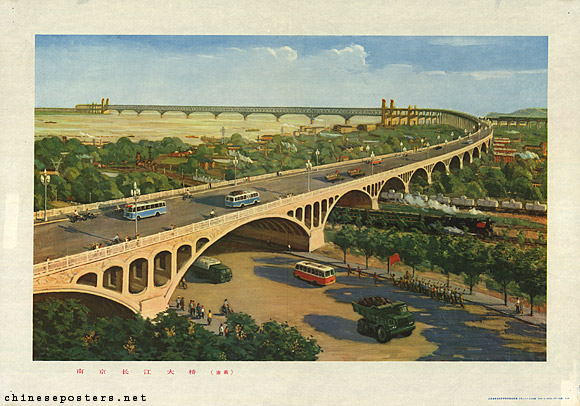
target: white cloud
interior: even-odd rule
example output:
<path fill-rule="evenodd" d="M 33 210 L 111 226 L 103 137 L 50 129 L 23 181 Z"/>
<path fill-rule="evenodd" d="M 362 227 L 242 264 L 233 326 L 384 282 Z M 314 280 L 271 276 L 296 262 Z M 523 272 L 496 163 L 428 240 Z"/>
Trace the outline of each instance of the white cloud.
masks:
<path fill-rule="evenodd" d="M 272 56 L 277 60 L 294 61 L 298 58 L 298 54 L 295 50 L 288 46 L 284 46 L 276 49 L 268 47 L 262 47 L 254 48 L 254 51 L 262 52 L 264 51 Z"/>
<path fill-rule="evenodd" d="M 445 71 L 424 71 L 423 74 L 434 76 L 434 75 L 438 76 L 442 76 L 446 74 Z"/>
<path fill-rule="evenodd" d="M 546 74 L 548 70 L 542 69 L 537 70 L 524 70 L 518 71 L 502 70 L 484 71 L 462 72 L 457 73 L 469 76 L 476 80 L 498 79 L 502 79 L 511 78 L 515 76 L 524 75 L 531 75 Z"/>
<path fill-rule="evenodd" d="M 497 42 L 497 39 L 488 37 L 444 37 L 440 38 L 434 38 L 429 42 L 434 45 L 447 46 L 457 47 L 470 46 L 480 46 L 492 44 Z"/>

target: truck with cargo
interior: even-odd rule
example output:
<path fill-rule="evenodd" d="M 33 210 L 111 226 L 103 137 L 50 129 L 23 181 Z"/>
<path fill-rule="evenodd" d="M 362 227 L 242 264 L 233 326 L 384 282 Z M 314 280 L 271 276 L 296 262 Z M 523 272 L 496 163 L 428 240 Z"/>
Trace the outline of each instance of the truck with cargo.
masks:
<path fill-rule="evenodd" d="M 338 171 L 334 172 L 336 173 L 333 173 L 325 175 L 325 177 L 326 181 L 331 182 L 336 182 L 342 180 L 343 180 L 343 176 L 338 173 Z"/>
<path fill-rule="evenodd" d="M 194 282 L 193 278 L 203 279 L 213 283 L 224 283 L 230 281 L 232 278 L 232 272 L 230 268 L 222 263 L 219 259 L 205 256 L 201 256 L 192 264 L 186 273 L 185 278 L 188 282 Z"/>
<path fill-rule="evenodd" d="M 358 301 L 352 302 L 353 310 L 364 318 L 358 320 L 357 325 L 357 331 L 361 334 L 376 337 L 377 341 L 381 343 L 385 343 L 395 336 L 401 335 L 405 337 L 410 336 L 415 328 L 415 322 L 413 314 L 409 311 L 407 306 L 404 302 L 398 301 L 391 301 L 383 297 L 377 296 L 364 298 Z"/>
<path fill-rule="evenodd" d="M 350 169 L 347 171 L 349 176 L 354 178 L 364 176 L 365 174 L 365 172 L 360 170 L 360 165 L 359 167 L 352 169 Z"/>

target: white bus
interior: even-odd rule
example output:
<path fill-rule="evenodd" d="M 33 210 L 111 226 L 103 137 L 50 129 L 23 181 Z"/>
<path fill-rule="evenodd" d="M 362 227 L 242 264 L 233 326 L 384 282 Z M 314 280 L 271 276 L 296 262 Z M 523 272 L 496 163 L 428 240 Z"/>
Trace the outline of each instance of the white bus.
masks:
<path fill-rule="evenodd" d="M 158 216 L 167 212 L 166 201 L 154 201 L 150 202 L 137 203 L 136 208 L 134 204 L 127 204 L 124 209 L 123 217 L 127 219 L 133 220 L 137 217 L 138 220 L 142 218 Z"/>
<path fill-rule="evenodd" d="M 233 191 L 225 197 L 225 206 L 227 207 L 238 208 L 260 203 L 260 196 L 258 192 L 254 191 Z"/>

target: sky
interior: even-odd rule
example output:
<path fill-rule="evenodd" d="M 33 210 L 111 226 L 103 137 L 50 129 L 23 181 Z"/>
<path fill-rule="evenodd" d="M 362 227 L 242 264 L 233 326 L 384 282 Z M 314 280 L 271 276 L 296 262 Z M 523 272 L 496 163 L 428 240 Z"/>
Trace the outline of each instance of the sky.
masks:
<path fill-rule="evenodd" d="M 77 104 L 96 102 L 108 97 L 112 104 L 274 106 L 359 107 L 380 107 L 381 99 L 394 99 L 396 107 L 444 108 L 480 115 L 495 112 L 508 113 L 527 107 L 547 107 L 548 37 L 338 36 L 119 36 L 37 35 L 35 42 L 35 106 L 40 107 L 73 107 Z"/>

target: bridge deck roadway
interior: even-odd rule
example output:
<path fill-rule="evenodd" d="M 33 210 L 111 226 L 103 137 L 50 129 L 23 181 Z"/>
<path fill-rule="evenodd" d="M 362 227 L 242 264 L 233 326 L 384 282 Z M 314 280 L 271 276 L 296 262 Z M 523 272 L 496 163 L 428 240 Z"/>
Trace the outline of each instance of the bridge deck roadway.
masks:
<path fill-rule="evenodd" d="M 172 224 L 180 227 L 207 219 L 212 208 L 218 216 L 242 209 L 229 209 L 224 207 L 224 196 L 231 191 L 245 188 L 260 191 L 261 203 L 267 203 L 289 193 L 297 195 L 307 192 L 307 172 L 298 174 L 278 177 L 248 183 L 240 181 L 238 185 L 204 191 L 195 193 L 192 201 L 185 201 L 180 197 L 166 198 L 168 214 L 141 220 L 138 225 L 138 231 L 141 237 L 156 234 L 169 229 Z M 33 260 L 35 264 L 44 261 L 48 256 L 52 260 L 70 255 L 81 253 L 89 250 L 92 244 L 100 242 L 105 246 L 110 244 L 117 232 L 122 239 L 126 236 L 135 236 L 135 222 L 124 219 L 110 211 L 97 212 L 97 219 L 72 223 L 66 218 L 57 219 L 48 223 L 38 224 L 34 230 L 34 253 Z M 437 157 L 467 146 L 463 141 L 453 142 L 438 150 L 423 151 L 409 154 L 405 157 L 400 156 L 392 156 L 383 159 L 381 163 L 374 166 L 374 174 L 402 166 L 412 164 L 425 159 Z M 324 175 L 335 172 L 337 168 L 312 170 L 311 189 L 316 190 L 335 185 L 325 181 Z M 369 176 L 371 171 L 370 164 L 351 163 L 347 161 L 338 171 L 344 174 L 344 183 L 352 180 L 344 172 L 349 169 L 360 166 Z M 490 131 L 481 131 L 472 138 L 474 142 L 487 136 Z"/>

